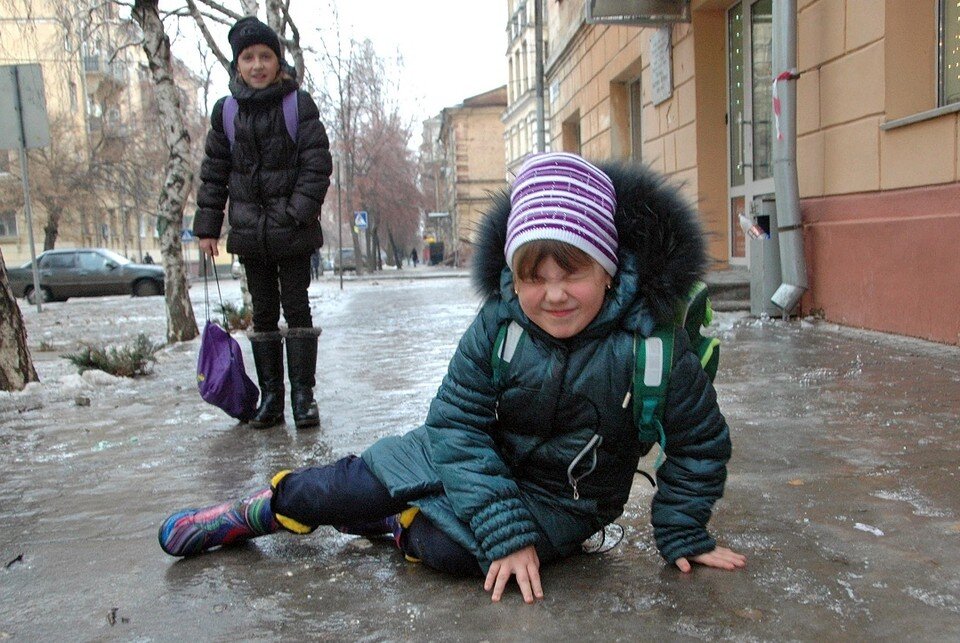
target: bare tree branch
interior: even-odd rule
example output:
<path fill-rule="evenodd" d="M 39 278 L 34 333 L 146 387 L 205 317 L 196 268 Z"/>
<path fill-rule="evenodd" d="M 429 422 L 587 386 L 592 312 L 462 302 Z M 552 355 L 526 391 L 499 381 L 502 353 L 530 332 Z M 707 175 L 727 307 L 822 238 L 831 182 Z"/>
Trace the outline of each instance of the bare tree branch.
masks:
<path fill-rule="evenodd" d="M 187 6 L 191 15 L 199 28 L 210 50 L 228 73 L 230 72 L 230 62 L 223 53 L 218 44 L 209 30 L 203 16 L 197 6 L 195 0 L 187 0 Z"/>

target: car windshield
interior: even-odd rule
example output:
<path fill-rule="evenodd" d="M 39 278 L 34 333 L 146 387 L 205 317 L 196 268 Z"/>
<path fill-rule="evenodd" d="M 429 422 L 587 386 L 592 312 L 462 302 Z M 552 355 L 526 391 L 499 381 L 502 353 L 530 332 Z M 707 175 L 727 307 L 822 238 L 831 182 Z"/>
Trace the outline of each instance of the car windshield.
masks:
<path fill-rule="evenodd" d="M 110 260 L 120 265 L 124 265 L 132 263 L 129 259 L 111 250 L 107 249 L 99 249 L 99 252 Z"/>

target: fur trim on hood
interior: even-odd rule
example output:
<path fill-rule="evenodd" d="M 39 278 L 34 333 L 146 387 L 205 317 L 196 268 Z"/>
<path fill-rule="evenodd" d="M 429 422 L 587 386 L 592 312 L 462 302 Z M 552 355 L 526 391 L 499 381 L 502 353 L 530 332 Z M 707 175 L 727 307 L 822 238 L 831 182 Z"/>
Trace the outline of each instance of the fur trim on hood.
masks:
<path fill-rule="evenodd" d="M 647 310 L 658 324 L 672 320 L 678 301 L 687 295 L 695 282 L 703 278 L 707 263 L 705 242 L 695 209 L 665 177 L 640 164 L 623 162 L 596 163 L 612 180 L 618 198 L 615 218 L 619 239 L 618 258 L 621 266 L 613 282 L 616 298 L 625 310 L 634 309 L 638 305 Z M 507 220 L 510 210 L 509 192 L 505 190 L 494 195 L 493 205 L 481 222 L 472 267 L 473 288 L 485 299 L 506 293 L 512 294 L 512 273 L 502 274 L 507 267 L 504 254 Z"/>

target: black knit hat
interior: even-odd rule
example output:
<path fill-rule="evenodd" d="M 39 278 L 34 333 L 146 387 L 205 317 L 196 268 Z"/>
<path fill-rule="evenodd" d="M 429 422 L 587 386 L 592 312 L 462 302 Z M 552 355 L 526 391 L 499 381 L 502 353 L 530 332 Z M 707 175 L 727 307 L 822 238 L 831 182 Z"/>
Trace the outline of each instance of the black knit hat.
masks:
<path fill-rule="evenodd" d="M 283 61 L 279 38 L 273 29 L 253 16 L 248 16 L 238 20 L 228 33 L 228 40 L 231 46 L 233 54 L 233 61 L 236 62 L 241 52 L 251 45 L 262 44 L 273 50 L 279 60 Z"/>

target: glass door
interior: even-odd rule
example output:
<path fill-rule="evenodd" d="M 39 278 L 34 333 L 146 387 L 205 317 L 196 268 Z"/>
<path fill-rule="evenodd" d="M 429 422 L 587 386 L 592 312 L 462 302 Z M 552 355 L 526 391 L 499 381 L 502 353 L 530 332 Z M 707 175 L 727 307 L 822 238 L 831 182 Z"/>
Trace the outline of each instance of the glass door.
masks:
<path fill-rule="evenodd" d="M 728 156 L 728 218 L 730 246 L 729 251 L 731 264 L 748 265 L 746 236 L 740 221 L 741 215 L 752 218 L 751 210 L 755 197 L 774 193 L 772 163 L 772 0 L 744 0 L 730 7 L 727 18 Z"/>

